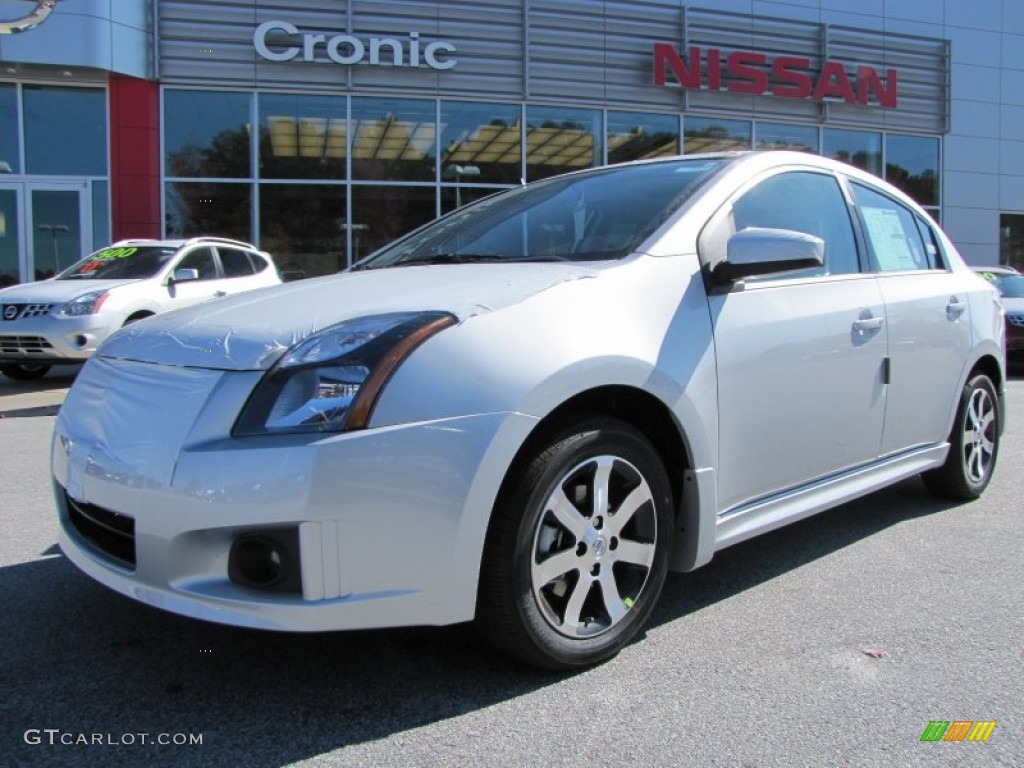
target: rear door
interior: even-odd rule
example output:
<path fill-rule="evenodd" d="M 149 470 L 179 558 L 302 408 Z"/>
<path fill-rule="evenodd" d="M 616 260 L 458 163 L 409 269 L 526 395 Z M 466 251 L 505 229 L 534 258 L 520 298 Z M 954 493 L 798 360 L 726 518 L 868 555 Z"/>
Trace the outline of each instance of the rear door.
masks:
<path fill-rule="evenodd" d="M 952 411 L 956 403 L 965 360 L 969 358 L 971 343 L 969 301 L 962 276 L 947 269 L 931 224 L 902 203 L 863 183 L 850 184 L 859 208 L 886 311 L 889 351 L 891 360 L 881 452 L 884 456 L 917 446 L 936 443 L 946 439 Z"/>

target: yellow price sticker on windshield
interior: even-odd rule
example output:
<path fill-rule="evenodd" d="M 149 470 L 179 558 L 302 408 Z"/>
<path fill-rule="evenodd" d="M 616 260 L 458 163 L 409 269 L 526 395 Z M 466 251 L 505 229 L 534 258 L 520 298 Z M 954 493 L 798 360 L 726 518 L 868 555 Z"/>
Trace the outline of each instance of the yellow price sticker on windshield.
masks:
<path fill-rule="evenodd" d="M 103 261 L 113 260 L 122 258 L 126 258 L 136 253 L 138 249 L 135 247 L 121 247 L 117 248 L 110 248 L 100 251 L 93 255 L 92 259 Z"/>

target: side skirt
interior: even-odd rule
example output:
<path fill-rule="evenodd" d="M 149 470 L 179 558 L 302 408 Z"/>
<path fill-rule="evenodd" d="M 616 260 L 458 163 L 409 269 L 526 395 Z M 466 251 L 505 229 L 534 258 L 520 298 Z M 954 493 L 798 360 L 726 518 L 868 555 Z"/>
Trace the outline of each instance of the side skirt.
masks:
<path fill-rule="evenodd" d="M 840 474 L 831 476 L 813 484 L 804 486 L 728 510 L 718 516 L 715 550 L 717 551 L 860 497 L 943 464 L 949 451 L 949 443 L 916 449 Z"/>

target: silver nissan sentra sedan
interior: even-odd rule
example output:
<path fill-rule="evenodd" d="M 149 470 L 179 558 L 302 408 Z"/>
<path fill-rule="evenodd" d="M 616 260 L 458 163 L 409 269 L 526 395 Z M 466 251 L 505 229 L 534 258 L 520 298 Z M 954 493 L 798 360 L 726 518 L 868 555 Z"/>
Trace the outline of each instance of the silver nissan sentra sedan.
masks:
<path fill-rule="evenodd" d="M 1004 324 L 997 292 L 963 263 L 952 244 L 920 207 L 887 183 L 852 167 L 808 154 L 774 152 L 689 156 L 587 170 L 531 184 L 469 205 L 398 240 L 342 274 L 263 290 L 161 315 L 113 335 L 81 371 L 57 419 L 51 458 L 64 554 L 87 575 L 136 600 L 187 616 L 250 627 L 299 632 L 475 621 L 486 640 L 531 665 L 575 669 L 613 656 L 644 626 L 670 570 L 688 571 L 707 563 L 718 550 L 917 474 L 940 496 L 971 500 L 983 492 L 993 475 L 1003 420 Z"/>

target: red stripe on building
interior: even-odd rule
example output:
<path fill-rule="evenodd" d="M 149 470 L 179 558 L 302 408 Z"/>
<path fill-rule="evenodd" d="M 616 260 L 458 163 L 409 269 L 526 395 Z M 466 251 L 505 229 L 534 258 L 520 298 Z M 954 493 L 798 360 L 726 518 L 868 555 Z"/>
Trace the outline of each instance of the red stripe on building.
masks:
<path fill-rule="evenodd" d="M 110 110 L 112 234 L 114 240 L 145 237 L 151 238 L 160 237 L 159 140 L 159 83 L 112 74 L 109 82 Z"/>

